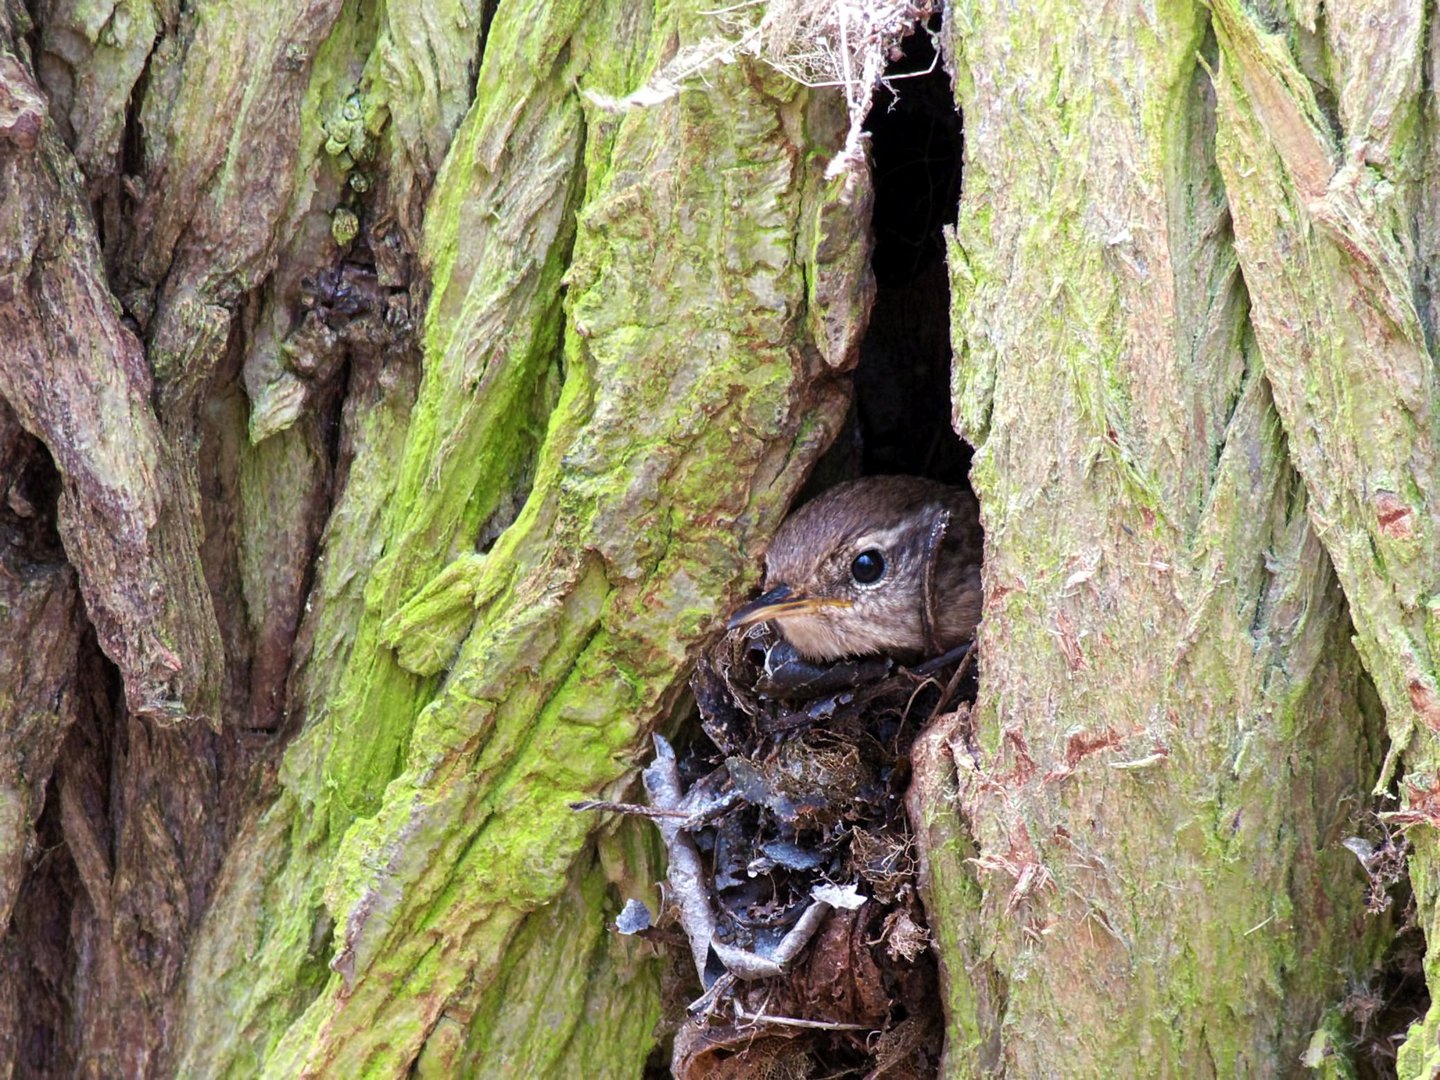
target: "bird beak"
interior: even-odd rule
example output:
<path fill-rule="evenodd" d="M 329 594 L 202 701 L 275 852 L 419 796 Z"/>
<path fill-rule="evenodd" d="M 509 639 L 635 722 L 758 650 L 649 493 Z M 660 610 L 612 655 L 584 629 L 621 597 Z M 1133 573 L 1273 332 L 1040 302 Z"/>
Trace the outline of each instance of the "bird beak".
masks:
<path fill-rule="evenodd" d="M 827 607 L 847 608 L 853 606 L 850 600 L 796 596 L 788 586 L 782 585 L 734 611 L 725 627 L 731 631 L 753 624 L 794 615 L 812 613 Z"/>

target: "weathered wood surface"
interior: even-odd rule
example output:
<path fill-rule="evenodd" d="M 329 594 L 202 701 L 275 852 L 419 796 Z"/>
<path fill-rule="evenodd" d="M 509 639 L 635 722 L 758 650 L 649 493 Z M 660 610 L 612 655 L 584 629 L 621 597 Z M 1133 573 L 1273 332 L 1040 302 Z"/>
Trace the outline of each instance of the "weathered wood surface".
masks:
<path fill-rule="evenodd" d="M 1312 386 L 1324 371 L 1303 348 L 1308 320 L 1378 388 L 1387 378 L 1373 353 L 1347 352 L 1332 320 L 1359 316 L 1368 283 L 1346 278 L 1350 299 L 1322 302 L 1323 279 L 1278 289 L 1273 275 L 1302 275 L 1318 229 L 1236 155 L 1242 137 L 1273 158 L 1275 133 L 1242 123 L 1259 91 L 1237 92 L 1260 56 L 1285 52 L 1239 5 L 1049 6 L 1045 18 L 982 0 L 949 8 L 957 100 L 966 121 L 965 188 L 951 256 L 957 423 L 977 449 L 973 473 L 988 536 L 981 692 L 972 739 L 961 729 L 933 734 L 921 793 L 953 1022 L 949 1068 L 956 1075 L 1042 1076 L 1061 1060 L 1068 1075 L 1172 1074 L 1285 1075 L 1346 990 L 1346 973 L 1367 968 L 1385 924 L 1363 917 L 1363 875 L 1338 840 L 1353 829 L 1379 771 L 1377 716 L 1360 656 L 1378 685 L 1388 678 L 1369 644 L 1377 626 L 1356 606 L 1355 569 L 1336 550 L 1337 529 L 1374 532 L 1355 502 L 1336 501 L 1346 462 L 1321 450 L 1339 417 L 1298 412 L 1295 379 Z M 1357 39 L 1332 46 L 1401 95 L 1407 82 Z M 1253 215 L 1284 216 L 1305 238 L 1255 237 Z M 1413 706 L 1384 687 L 1381 694 L 1397 731 Z M 1354 451 L 1366 428 L 1349 420 L 1340 439 Z M 1389 338 L 1412 358 L 1417 331 Z M 1392 587 L 1372 576 L 1360 588 L 1385 593 Z M 1386 407 L 1371 394 L 1358 407 Z"/>
<path fill-rule="evenodd" d="M 63 839 L 68 877 L 44 881 L 73 928 L 27 956 L 17 916 L 12 987 L 43 957 L 61 995 L 89 987 L 60 1020 L 77 1028 L 26 1065 L 60 1072 L 83 1059 L 114 1073 L 436 1072 L 501 1060 L 537 1071 L 633 1074 L 645 1057 L 658 1007 L 654 963 L 605 935 L 603 912 L 660 877 L 644 832 L 601 830 L 565 803 L 627 783 L 645 732 L 676 713 L 692 653 L 755 575 L 759 551 L 811 464 L 839 428 L 870 295 L 865 177 L 822 175 L 843 134 L 843 104 L 752 63 L 730 68 L 654 109 L 608 112 L 595 95 L 623 96 L 714 24 L 694 6 L 451 3 L 404 11 L 341 3 L 126 5 L 108 16 L 60 1 L 38 5 L 36 33 L 11 18 L 3 71 L 16 112 L 0 162 L 5 199 L 3 329 L 33 343 L 0 366 L 0 391 L 50 450 L 66 489 L 59 522 L 66 553 L 24 617 L 63 630 L 77 579 L 104 653 L 118 666 L 125 699 L 42 723 L 19 701 L 69 801 L 42 833 Z M 28 771 L 7 785 L 4 899 L 21 888 L 47 770 Z M 73 680 L 79 622 L 49 659 Z M 99 942 L 100 966 L 84 966 L 83 942 Z M 7 1031 L 34 1036 L 29 1013 Z"/>
<path fill-rule="evenodd" d="M 0 650 L 0 1053 L 16 1073 L 292 1075 L 335 1071 L 635 1075 L 649 1050 L 659 1000 L 654 962 L 604 933 L 603 917 L 660 876 L 646 834 L 573 816 L 569 799 L 617 794 L 633 775 L 647 731 L 681 712 L 687 663 L 757 573 L 757 558 L 810 465 L 840 426 L 870 294 L 865 178 L 823 176 L 844 135 L 844 102 L 749 61 L 711 66 L 685 91 L 642 108 L 609 108 L 717 30 L 707 5 L 458 0 L 419 4 L 0 1 L 0 439 L 0 601 L 22 647 Z M 1413 869 L 1423 923 L 1435 923 L 1434 299 L 1437 31 L 1417 0 L 1315 4 L 1012 5 L 960 0 L 945 29 L 967 132 L 964 195 L 951 253 L 956 425 L 973 444 L 989 542 L 982 687 L 972 733 L 955 723 L 927 739 L 915 792 L 947 985 L 952 1073 L 1127 1074 L 1140 1059 L 1158 1071 L 1285 1073 L 1383 942 L 1386 924 L 1360 917 L 1363 879 L 1340 840 L 1376 784 L 1395 787 L 1418 847 Z M 1405 1075 L 1429 1075 L 1437 1013 L 1403 1051 Z"/>

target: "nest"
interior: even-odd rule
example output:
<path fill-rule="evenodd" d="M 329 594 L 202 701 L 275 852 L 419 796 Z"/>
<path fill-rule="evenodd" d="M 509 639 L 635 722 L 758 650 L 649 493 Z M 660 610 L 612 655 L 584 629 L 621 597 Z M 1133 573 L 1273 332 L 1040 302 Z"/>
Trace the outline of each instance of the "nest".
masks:
<path fill-rule="evenodd" d="M 704 732 L 681 756 L 657 736 L 657 758 L 644 772 L 651 816 L 664 836 L 670 859 L 664 908 L 657 919 L 632 900 L 616 929 L 688 945 L 690 973 L 670 980 L 671 1015 L 678 1021 L 672 1067 L 675 1077 L 932 1076 L 938 1072 L 942 1038 L 937 972 L 917 883 L 918 865 L 904 808 L 912 742 L 928 721 L 974 691 L 967 654 L 949 655 L 908 670 L 882 658 L 812 666 L 764 627 L 745 635 L 731 634 L 699 662 L 692 684 Z"/>

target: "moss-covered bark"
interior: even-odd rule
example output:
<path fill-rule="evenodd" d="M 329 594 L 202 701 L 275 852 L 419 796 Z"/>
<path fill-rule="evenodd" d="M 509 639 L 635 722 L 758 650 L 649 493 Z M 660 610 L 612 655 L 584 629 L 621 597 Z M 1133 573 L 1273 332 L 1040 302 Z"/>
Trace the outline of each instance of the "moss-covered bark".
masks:
<path fill-rule="evenodd" d="M 987 526 L 987 597 L 974 748 L 957 735 L 927 768 L 932 900 L 948 971 L 953 1075 L 1046 1075 L 1061 1060 L 1068 1075 L 1180 1074 L 1283 1074 L 1298 1058 L 1326 1007 L 1371 960 L 1372 937 L 1360 931 L 1362 880 L 1351 856 L 1336 844 L 1380 765 L 1347 611 L 1324 545 L 1319 506 L 1296 474 L 1294 451 L 1273 405 L 1267 346 L 1251 281 L 1230 234 L 1231 198 L 1215 157 L 1230 114 L 1217 111 L 1208 68 L 1217 64 L 1207 8 L 1172 2 L 1137 11 L 1051 3 L 1043 19 L 998 3 L 953 4 L 950 37 L 967 134 L 965 191 L 951 255 L 957 422 L 977 447 L 973 476 Z"/>
<path fill-rule="evenodd" d="M 16 915 L 3 958 L 8 1000 L 40 968 L 60 979 L 41 1007 L 0 1011 L 3 1038 L 43 1049 L 24 1067 L 62 1072 L 83 1059 L 110 1073 L 232 1074 L 516 1068 L 557 1075 L 634 1074 L 643 1061 L 658 1008 L 654 963 L 603 932 L 618 891 L 645 892 L 660 875 L 644 831 L 601 835 L 566 802 L 625 785 L 645 732 L 677 709 L 690 654 L 753 575 L 759 547 L 840 421 L 869 295 L 864 178 L 826 183 L 823 166 L 842 139 L 843 104 L 754 65 L 735 66 L 656 108 L 612 113 L 591 101 L 622 97 L 715 24 L 694 5 L 537 3 L 71 4 L 58 0 L 6 11 L 0 174 L 10 190 L 1 243 L 13 288 L 0 302 L 0 322 L 35 346 L 0 366 L 0 390 L 58 463 L 68 498 L 60 527 L 105 652 L 117 663 L 129 703 L 76 711 L 49 683 L 74 680 L 83 639 L 51 651 L 7 723 L 0 898 Z M 47 548 L 15 606 L 34 635 L 76 635 L 74 578 Z M 38 875 L 27 859 L 36 827 L 64 852 L 59 874 Z M 0 433 L 6 462 L 44 458 L 6 411 Z M 70 799 L 37 824 L 51 767 Z M 51 1053 L 34 1024 L 67 1026 Z M 152 716 L 220 723 L 167 731 Z M 45 937 L 47 903 L 71 928 Z M 58 393 L 41 373 L 74 372 Z M 27 879 L 56 892 L 27 902 Z"/>
<path fill-rule="evenodd" d="M 1424 196 L 1437 143 L 1432 93 L 1422 92 L 1424 66 L 1435 62 L 1433 29 L 1428 60 L 1421 3 L 1386 4 L 1383 14 L 1362 3 L 1328 5 L 1324 22 L 1310 16 L 1280 35 L 1236 3 L 1216 3 L 1221 163 L 1233 204 L 1237 251 L 1254 299 L 1253 324 L 1296 466 L 1305 480 L 1314 526 L 1330 555 L 1352 611 L 1358 646 L 1386 709 L 1391 746 L 1377 789 L 1388 791 L 1397 762 L 1403 762 L 1400 819 L 1413 826 L 1412 880 L 1431 951 L 1426 971 L 1434 997 L 1437 878 L 1434 810 L 1439 714 L 1436 598 L 1440 593 L 1440 551 L 1434 522 L 1437 464 L 1433 320 L 1414 284 L 1433 275 L 1433 203 Z M 1433 1009 L 1401 1050 L 1400 1075 L 1430 1077 L 1440 1066 L 1440 1011 Z"/>
<path fill-rule="evenodd" d="M 802 88 L 756 62 L 713 64 L 679 94 L 627 97 L 720 28 L 706 3 L 310 0 L 303 3 L 0 1 L 0 605 L 30 653 L 0 642 L 0 1024 L 0 1057 L 19 1073 L 636 1075 L 660 1009 L 654 958 L 604 931 L 620 897 L 647 892 L 661 874 L 648 832 L 571 813 L 570 800 L 621 793 L 656 727 L 682 711 L 688 662 L 744 587 L 803 475 L 839 427 L 870 296 L 865 178 L 823 175 L 844 134 L 841 96 Z M 1440 39 L 1419 1 L 1112 5 L 955 0 L 945 29 L 966 124 L 965 192 L 951 250 L 957 427 L 972 441 L 989 542 L 980 703 L 920 740 L 913 797 L 946 988 L 951 1074 L 1088 1075 L 1287 1073 L 1298 1059 L 1344 1071 L 1339 996 L 1372 963 L 1384 926 L 1361 916 L 1363 877 L 1337 842 L 1373 787 L 1397 776 L 1423 922 L 1437 918 L 1433 283 L 1439 143 L 1424 74 Z M 1403 1050 L 1406 1076 L 1433 1071 L 1437 1012 Z"/>
<path fill-rule="evenodd" d="M 590 823 L 565 804 L 627 782 L 641 734 L 674 709 L 689 653 L 750 574 L 756 547 L 841 419 L 845 389 L 824 372 L 848 364 L 865 307 L 865 224 L 839 201 L 860 194 L 822 181 L 824 152 L 835 144 L 834 103 L 822 107 L 779 77 L 741 68 L 716 75 L 725 92 L 686 94 L 659 109 L 616 116 L 586 108 L 583 92 L 628 93 L 674 43 L 704 31 L 702 16 L 615 3 L 603 7 L 502 5 L 491 29 L 474 106 L 458 131 L 430 204 L 421 256 L 433 279 L 424 337 L 424 372 L 391 487 L 349 488 L 345 497 L 384 506 L 352 520 L 381 532 L 383 555 L 369 572 L 362 606 L 327 603 L 363 566 L 327 558 L 313 615 L 315 641 L 337 640 L 336 619 L 354 639 L 304 676 L 309 722 L 284 762 L 280 797 L 240 840 L 191 967 L 182 1072 L 401 1071 L 413 1060 L 440 1071 L 463 1059 L 564 1075 L 583 1059 L 587 1075 L 633 1072 L 656 1015 L 654 975 L 596 936 L 606 911 L 604 881 L 586 853 Z M 616 1022 L 567 1034 L 540 1020 L 571 1008 L 600 1012 Z M 828 317 L 852 329 L 837 345 L 811 331 Z M 806 290 L 822 286 L 849 307 L 818 311 Z M 354 550 L 340 523 L 326 551 Z M 575 950 L 527 946 L 562 935 Z"/>

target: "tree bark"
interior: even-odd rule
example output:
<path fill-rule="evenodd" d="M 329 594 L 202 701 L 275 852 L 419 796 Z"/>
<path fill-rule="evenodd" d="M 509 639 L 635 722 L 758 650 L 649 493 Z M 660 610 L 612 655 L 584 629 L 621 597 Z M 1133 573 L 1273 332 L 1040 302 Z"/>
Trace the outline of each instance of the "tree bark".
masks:
<path fill-rule="evenodd" d="M 605 913 L 662 876 L 643 830 L 601 830 L 566 804 L 626 785 L 647 732 L 679 709 L 689 657 L 756 574 L 756 556 L 807 470 L 839 426 L 870 293 L 865 178 L 826 181 L 823 167 L 843 138 L 843 105 L 751 63 L 714 72 L 712 89 L 617 115 L 586 94 L 625 95 L 677 46 L 711 31 L 708 16 L 616 1 L 596 7 L 526 3 L 408 13 L 324 4 L 115 11 L 102 27 L 64 4 L 41 9 L 37 36 L 11 19 L 6 88 L 20 104 L 5 162 L 30 203 L 11 198 L 5 324 L 40 341 L 5 363 L 4 395 L 50 450 L 64 486 L 59 526 L 95 626 L 125 690 L 83 719 L 26 716 L 7 766 L 39 744 L 62 798 L 56 821 L 41 821 L 80 880 L 45 881 L 71 923 L 59 942 L 31 940 L 13 924 L 12 992 L 44 961 L 56 982 L 55 1016 L 5 1016 L 20 1071 L 213 1074 L 433 1071 L 503 1061 L 530 1072 L 632 1074 L 644 1060 L 658 1011 L 655 964 L 605 934 Z M 47 774 L 23 770 L 11 785 L 6 886 L 13 894 Z M 75 579 L 62 562 L 24 601 L 34 636 L 66 633 Z M 55 230 L 78 250 L 38 262 L 25 224 Z M 74 683 L 61 650 L 33 682 Z M 85 195 L 106 229 L 103 253 L 88 225 Z M 75 408 L 105 378 L 115 383 L 78 419 Z M 104 482 L 142 503 L 110 510 Z M 213 597 L 185 591 L 203 566 Z M 153 47 L 135 65 L 132 33 Z M 140 118 L 116 116 L 134 92 Z"/>
<path fill-rule="evenodd" d="M 12 643 L 0 647 L 0 1053 L 12 1075 L 638 1075 L 658 1038 L 660 962 L 605 929 L 626 896 L 651 895 L 664 870 L 648 828 L 574 814 L 571 800 L 624 797 L 657 729 L 687 723 L 689 666 L 758 575 L 758 558 L 812 466 L 843 426 L 872 295 L 869 177 L 826 168 L 847 139 L 845 99 L 723 50 L 712 4 L 444 0 L 421 4 L 0 0 L 0 589 Z M 950 1075 L 1278 1074 L 1323 1046 L 1338 1069 L 1346 991 L 1373 972 L 1395 921 L 1366 915 L 1365 875 L 1339 841 L 1362 828 L 1373 788 L 1416 845 L 1411 872 L 1422 926 L 1436 920 L 1436 545 L 1432 270 L 1436 248 L 1435 14 L 1417 1 L 1040 6 L 953 0 L 943 37 L 966 130 L 963 195 L 950 249 L 954 425 L 971 444 L 987 539 L 980 700 L 926 733 L 911 795 L 945 990 Z M 1432 1011 L 1401 1052 L 1402 1074 L 1430 1076 L 1439 1055 Z M 674 87 L 675 58 L 711 57 Z"/>
<path fill-rule="evenodd" d="M 922 790 L 951 1016 L 950 1072 L 1041 1075 L 1059 1059 L 1069 1075 L 1170 1074 L 1287 1074 L 1372 958 L 1384 927 L 1364 924 L 1356 863 L 1339 845 L 1372 785 L 1386 790 L 1392 765 L 1380 766 L 1372 680 L 1388 722 L 1391 763 L 1404 753 L 1412 795 L 1425 785 L 1434 665 L 1427 636 L 1434 550 L 1427 508 L 1434 467 L 1431 365 L 1414 287 L 1429 262 L 1401 237 L 1427 234 L 1413 167 L 1432 140 L 1420 110 L 1421 5 L 1326 5 L 1325 20 L 1221 1 L 1138 12 L 1054 4 L 1044 20 L 984 2 L 950 8 L 957 97 L 968 127 L 965 190 L 951 256 L 957 425 L 977 448 L 973 476 L 988 531 L 983 675 L 972 746 L 957 732 L 933 732 Z M 1315 86 L 1334 95 L 1339 115 L 1321 116 Z M 1428 829 L 1420 830 L 1417 867 L 1428 865 Z"/>

